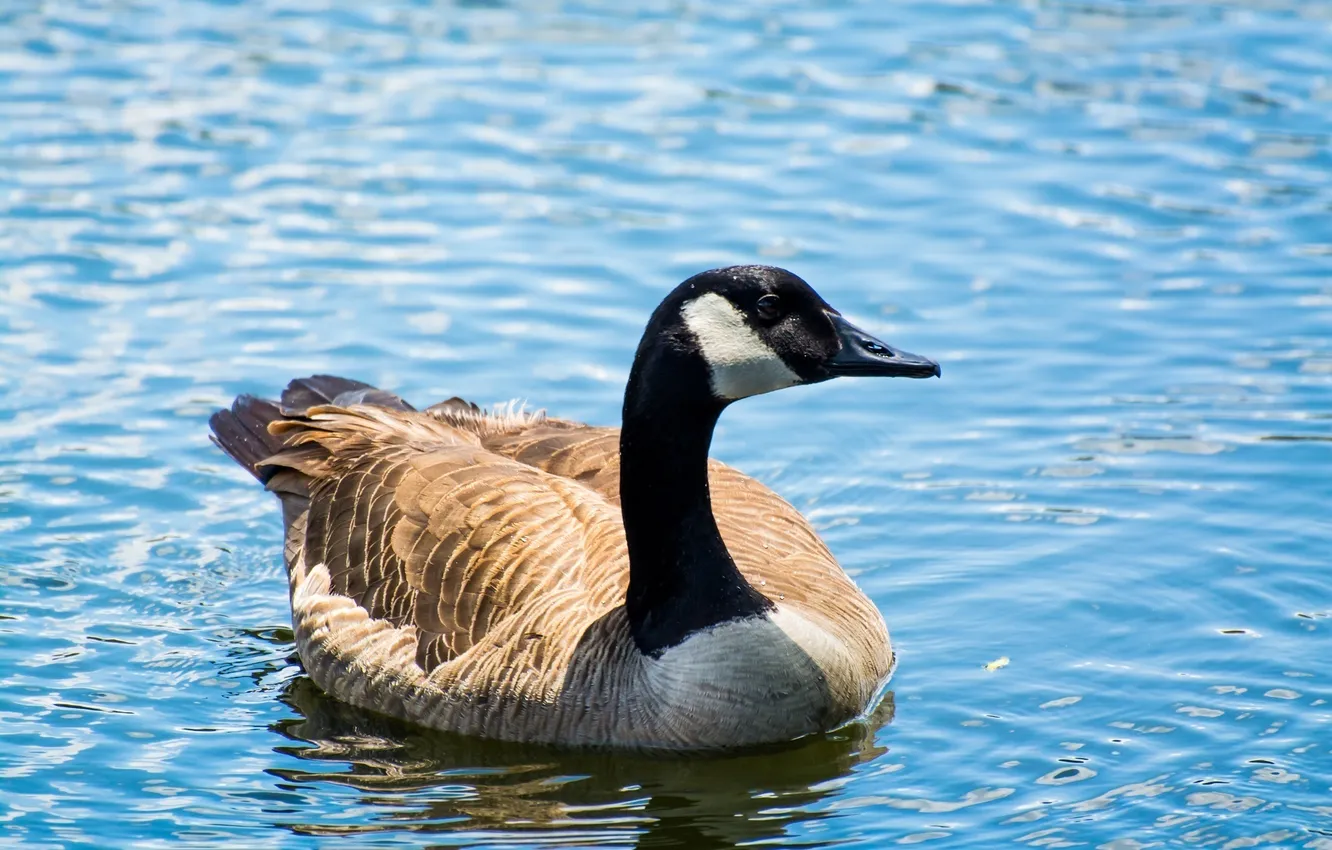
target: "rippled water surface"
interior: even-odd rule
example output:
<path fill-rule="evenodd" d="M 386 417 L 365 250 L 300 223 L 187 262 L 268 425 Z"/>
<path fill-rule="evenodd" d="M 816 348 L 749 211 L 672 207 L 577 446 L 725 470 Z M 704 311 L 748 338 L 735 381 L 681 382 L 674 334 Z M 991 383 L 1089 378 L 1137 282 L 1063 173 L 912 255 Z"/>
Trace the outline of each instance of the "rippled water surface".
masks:
<path fill-rule="evenodd" d="M 1332 847 L 1332 5 L 1321 2 L 652 3 L 448 2 L 14 2 L 0 11 L 0 841 L 22 847 L 564 845 L 721 847 L 748 842 L 800 845 Z M 630 356 L 648 312 L 673 283 L 708 266 L 754 261 L 788 265 L 856 321 L 944 364 L 942 382 L 840 382 L 746 401 L 723 418 L 714 453 L 767 482 L 808 514 L 885 614 L 901 657 L 891 699 L 868 724 L 790 747 L 709 761 L 575 754 L 431 735 L 329 702 L 304 676 L 293 655 L 276 504 L 207 442 L 206 416 L 239 392 L 274 393 L 297 374 L 343 372 L 428 403 L 457 393 L 486 403 L 521 396 L 562 416 L 614 424 Z"/>

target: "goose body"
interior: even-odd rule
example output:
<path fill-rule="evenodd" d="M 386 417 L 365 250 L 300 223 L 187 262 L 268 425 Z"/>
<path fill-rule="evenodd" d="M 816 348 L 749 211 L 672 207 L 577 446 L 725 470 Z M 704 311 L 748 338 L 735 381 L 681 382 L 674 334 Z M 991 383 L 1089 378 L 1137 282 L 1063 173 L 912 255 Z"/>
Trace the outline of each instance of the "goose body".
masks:
<path fill-rule="evenodd" d="M 278 403 L 242 396 L 211 420 L 217 443 L 281 498 L 286 529 L 285 554 L 297 651 L 319 688 L 346 702 L 438 729 L 507 740 L 642 748 L 707 749 L 785 740 L 841 725 L 867 709 L 894 666 L 888 633 L 878 610 L 849 579 L 800 512 L 762 484 L 706 456 L 713 426 L 724 407 L 736 398 L 843 374 L 871 374 L 878 358 L 880 374 L 937 375 L 934 363 L 890 348 L 846 323 L 798 278 L 777 268 L 741 267 L 708 272 L 686 281 L 653 313 L 631 371 L 622 428 L 597 427 L 503 408 L 488 412 L 456 398 L 418 411 L 393 394 L 347 379 L 320 376 L 292 381 Z M 767 326 L 772 310 L 749 305 L 774 293 L 781 298 L 779 319 Z M 772 335 L 781 323 L 794 324 L 793 340 Z"/>

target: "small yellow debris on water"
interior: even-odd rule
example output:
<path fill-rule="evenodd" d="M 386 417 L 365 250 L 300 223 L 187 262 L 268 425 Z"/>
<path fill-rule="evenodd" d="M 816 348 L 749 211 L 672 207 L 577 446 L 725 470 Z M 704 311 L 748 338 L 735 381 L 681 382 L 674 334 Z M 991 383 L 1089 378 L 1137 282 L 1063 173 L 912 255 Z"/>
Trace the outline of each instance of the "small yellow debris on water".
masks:
<path fill-rule="evenodd" d="M 1010 658 L 1006 656 L 1003 656 L 995 660 L 984 665 L 985 670 L 993 672 L 1007 666 L 1010 662 Z"/>

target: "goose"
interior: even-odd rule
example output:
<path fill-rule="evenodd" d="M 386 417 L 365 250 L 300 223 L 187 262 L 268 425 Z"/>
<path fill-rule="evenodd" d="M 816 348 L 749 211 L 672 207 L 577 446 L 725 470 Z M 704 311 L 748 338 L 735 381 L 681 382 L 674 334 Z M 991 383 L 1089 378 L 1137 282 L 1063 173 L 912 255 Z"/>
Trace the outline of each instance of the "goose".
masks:
<path fill-rule="evenodd" d="M 455 397 L 419 411 L 394 394 L 358 381 L 322 375 L 293 380 L 277 402 L 244 395 L 210 419 L 214 442 L 280 499 L 293 628 L 300 661 L 315 685 L 338 700 L 424 726 L 478 737 L 542 744 L 657 750 L 712 750 L 786 741 L 841 726 L 870 710 L 895 666 L 886 623 L 799 512 L 771 489 L 707 456 L 715 424 L 727 406 L 742 398 L 841 376 L 938 377 L 938 363 L 888 345 L 850 323 L 795 273 L 753 264 L 704 271 L 679 284 L 650 315 L 627 380 L 620 428 L 592 426 L 507 406 L 487 410 Z"/>

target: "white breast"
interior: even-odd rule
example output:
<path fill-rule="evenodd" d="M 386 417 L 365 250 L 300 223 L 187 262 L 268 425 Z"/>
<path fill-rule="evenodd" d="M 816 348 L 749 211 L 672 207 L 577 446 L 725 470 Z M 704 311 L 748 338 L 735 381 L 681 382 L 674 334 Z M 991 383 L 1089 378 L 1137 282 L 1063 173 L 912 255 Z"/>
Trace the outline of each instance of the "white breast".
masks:
<path fill-rule="evenodd" d="M 788 739 L 839 725 L 865 710 L 874 694 L 876 682 L 860 682 L 848 689 L 847 685 L 858 678 L 851 671 L 858 666 L 845 645 L 816 623 L 795 610 L 780 607 L 770 614 L 726 623 L 699 633 L 654 659 L 646 660 L 644 686 L 663 737 L 687 739 L 706 744 L 711 737 L 730 744 Z"/>

